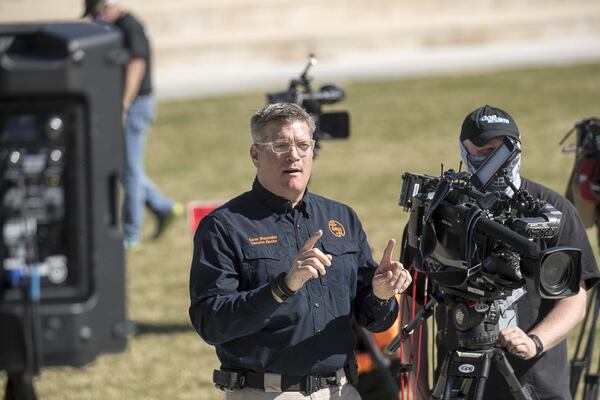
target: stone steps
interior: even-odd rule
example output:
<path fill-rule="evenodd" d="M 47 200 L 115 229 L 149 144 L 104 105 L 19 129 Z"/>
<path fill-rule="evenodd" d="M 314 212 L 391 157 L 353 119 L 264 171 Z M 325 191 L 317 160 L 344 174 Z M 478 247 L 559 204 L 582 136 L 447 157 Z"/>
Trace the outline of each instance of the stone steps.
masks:
<path fill-rule="evenodd" d="M 144 21 L 151 35 L 157 72 L 176 74 L 178 69 L 202 68 L 215 71 L 244 66 L 275 64 L 303 65 L 309 53 L 315 53 L 322 63 L 339 62 L 352 55 L 381 53 L 396 54 L 417 49 L 441 49 L 449 47 L 493 45 L 600 35 L 600 2 L 595 0 L 454 0 L 450 2 L 439 0 L 211 0 L 120 0 L 124 7 L 130 10 Z M 0 22 L 70 20 L 80 18 L 83 0 L 0 0 Z"/>
<path fill-rule="evenodd" d="M 267 57 L 275 60 L 284 61 L 306 56 L 307 52 L 318 51 L 324 58 L 334 53 L 411 46 L 439 46 L 454 44 L 493 42 L 578 33 L 600 33 L 600 2 L 587 0 L 574 0 L 567 2 L 555 0 L 489 0 L 485 1 L 453 0 L 451 4 L 443 1 L 351 0 L 232 0 L 209 1 L 203 0 L 124 0 L 121 3 L 143 19 L 152 34 L 154 46 L 159 64 L 168 64 L 173 57 L 186 58 L 197 52 L 197 58 L 206 62 L 231 62 L 242 59 Z M 31 21 L 78 18 L 82 11 L 82 0 L 1 0 L 0 5 L 0 21 Z"/>
<path fill-rule="evenodd" d="M 508 10 L 491 14 L 487 9 L 472 10 L 469 14 L 463 9 L 455 9 L 450 13 L 441 13 L 424 16 L 421 11 L 395 9 L 384 16 L 378 15 L 355 16 L 349 17 L 354 23 L 331 22 L 327 24 L 316 24 L 297 23 L 304 18 L 293 18 L 295 22 L 287 25 L 283 28 L 276 23 L 277 18 L 273 17 L 272 22 L 259 24 L 260 29 L 240 24 L 227 31 L 212 31 L 199 25 L 195 34 L 184 34 L 177 30 L 164 30 L 159 37 L 152 27 L 157 57 L 162 58 L 157 64 L 164 65 L 175 63 L 178 54 L 202 63 L 252 61 L 258 59 L 282 62 L 304 59 L 308 53 L 315 52 L 323 59 L 333 58 L 350 52 L 437 46 L 508 42 L 556 36 L 581 35 L 600 32 L 600 4 L 593 4 L 584 14 L 576 7 L 547 8 L 536 13 L 521 13 L 516 10 Z"/>

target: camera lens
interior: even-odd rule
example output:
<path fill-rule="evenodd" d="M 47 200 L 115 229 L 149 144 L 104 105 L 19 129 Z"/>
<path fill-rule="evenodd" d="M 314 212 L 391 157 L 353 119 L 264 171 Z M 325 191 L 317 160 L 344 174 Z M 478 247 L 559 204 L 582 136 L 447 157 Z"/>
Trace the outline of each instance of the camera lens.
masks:
<path fill-rule="evenodd" d="M 574 271 L 572 258 L 567 254 L 563 252 L 557 252 L 549 255 L 542 263 L 540 273 L 540 280 L 541 288 L 546 291 L 548 295 L 558 295 L 562 294 L 564 290 L 568 288 Z"/>

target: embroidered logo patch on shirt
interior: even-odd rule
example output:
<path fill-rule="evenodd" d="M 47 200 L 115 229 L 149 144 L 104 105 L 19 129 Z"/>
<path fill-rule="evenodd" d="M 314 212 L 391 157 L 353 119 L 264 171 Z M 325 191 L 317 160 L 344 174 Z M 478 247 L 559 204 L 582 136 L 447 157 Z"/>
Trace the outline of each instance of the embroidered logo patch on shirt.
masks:
<path fill-rule="evenodd" d="M 333 220 L 329 220 L 328 225 L 329 230 L 330 230 L 333 235 L 340 238 L 345 236 L 345 230 L 343 226 L 340 222 Z"/>
<path fill-rule="evenodd" d="M 272 235 L 268 236 L 261 236 L 248 238 L 251 245 L 270 244 L 274 244 L 278 243 L 278 239 L 277 235 Z"/>

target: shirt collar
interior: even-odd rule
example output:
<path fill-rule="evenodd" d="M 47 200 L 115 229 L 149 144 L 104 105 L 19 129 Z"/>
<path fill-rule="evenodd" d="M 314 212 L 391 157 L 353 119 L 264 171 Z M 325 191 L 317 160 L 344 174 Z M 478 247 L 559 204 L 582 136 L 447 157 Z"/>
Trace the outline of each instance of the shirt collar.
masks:
<path fill-rule="evenodd" d="M 261 185 L 256 177 L 253 183 L 252 190 L 265 205 L 276 213 L 279 214 L 284 214 L 292 210 L 292 203 L 286 199 L 276 195 L 269 191 Z M 307 189 L 306 189 L 302 199 L 298 203 L 295 208 L 307 215 L 308 215 L 308 211 L 307 204 L 310 200 L 311 196 Z"/>

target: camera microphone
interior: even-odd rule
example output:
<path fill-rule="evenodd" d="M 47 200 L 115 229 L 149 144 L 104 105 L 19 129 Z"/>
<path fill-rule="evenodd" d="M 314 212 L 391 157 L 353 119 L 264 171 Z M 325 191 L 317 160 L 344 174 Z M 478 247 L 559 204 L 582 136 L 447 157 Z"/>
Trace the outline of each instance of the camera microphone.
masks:
<path fill-rule="evenodd" d="M 536 258 L 539 254 L 539 249 L 536 244 L 523 236 L 511 230 L 503 225 L 481 216 L 477 221 L 474 228 L 505 243 L 526 256 Z"/>

